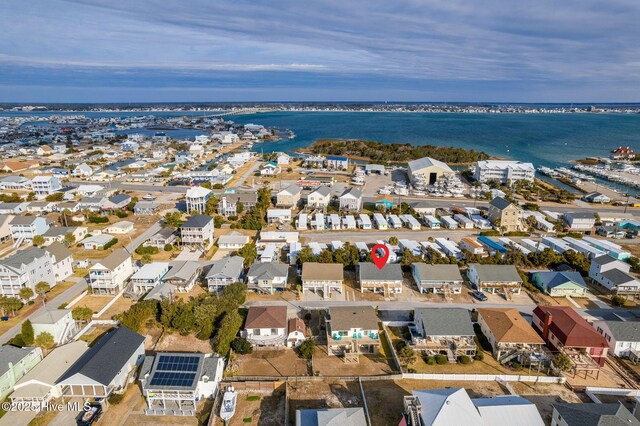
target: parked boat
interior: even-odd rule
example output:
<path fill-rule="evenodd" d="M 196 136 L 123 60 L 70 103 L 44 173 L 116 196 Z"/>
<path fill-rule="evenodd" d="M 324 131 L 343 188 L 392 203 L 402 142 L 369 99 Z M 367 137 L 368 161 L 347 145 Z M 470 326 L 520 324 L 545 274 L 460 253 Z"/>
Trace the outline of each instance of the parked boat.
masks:
<path fill-rule="evenodd" d="M 232 418 L 235 413 L 237 401 L 237 394 L 232 386 L 227 386 L 224 394 L 222 403 L 220 411 L 220 416 L 223 421 L 228 422 Z"/>

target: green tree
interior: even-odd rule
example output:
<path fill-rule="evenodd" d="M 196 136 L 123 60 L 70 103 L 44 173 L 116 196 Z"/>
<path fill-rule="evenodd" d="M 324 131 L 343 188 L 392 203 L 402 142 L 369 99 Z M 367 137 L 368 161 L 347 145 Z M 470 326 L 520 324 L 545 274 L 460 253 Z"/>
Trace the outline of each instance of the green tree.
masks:
<path fill-rule="evenodd" d="M 128 328 L 134 331 L 139 332 L 148 320 L 155 319 L 158 312 L 158 303 L 154 300 L 144 300 L 146 301 L 139 302 L 135 304 L 128 310 L 123 313 L 117 314 L 113 318 L 121 323 L 119 324 Z"/>
<path fill-rule="evenodd" d="M 72 318 L 77 321 L 88 322 L 92 319 L 94 313 L 93 310 L 85 306 L 81 307 L 77 307 L 72 310 Z"/>
<path fill-rule="evenodd" d="M 415 263 L 422 262 L 422 259 L 418 256 L 413 253 L 410 249 L 405 247 L 402 252 L 402 257 L 400 262 L 401 266 L 409 266 Z"/>
<path fill-rule="evenodd" d="M 398 245 L 398 238 L 395 236 L 391 236 L 388 241 L 390 245 L 394 245 L 392 246 Z"/>
<path fill-rule="evenodd" d="M 318 262 L 323 263 L 333 263 L 334 261 L 334 257 L 332 252 L 328 249 L 323 249 L 318 257 Z"/>
<path fill-rule="evenodd" d="M 181 335 L 185 336 L 189 334 L 193 328 L 195 324 L 195 317 L 193 309 L 190 304 L 186 304 L 180 300 L 179 300 L 175 309 L 174 314 L 171 320 L 171 327 L 179 332 Z"/>
<path fill-rule="evenodd" d="M 35 200 L 36 196 L 36 193 L 32 191 L 33 192 L 29 192 L 27 196 L 27 201 L 31 201 Z"/>
<path fill-rule="evenodd" d="M 222 356 L 226 356 L 229 352 L 231 343 L 238 333 L 242 325 L 243 319 L 236 309 L 225 315 L 221 323 L 218 331 L 214 340 L 215 351 Z"/>
<path fill-rule="evenodd" d="M 570 359 L 566 354 L 562 353 L 558 353 L 554 358 L 553 363 L 556 367 L 562 371 L 567 371 L 571 368 L 572 364 L 571 360 Z"/>
<path fill-rule="evenodd" d="M 613 295 L 611 299 L 611 304 L 615 306 L 621 307 L 624 306 L 625 302 L 625 298 L 623 296 L 616 294 L 617 295 Z"/>
<path fill-rule="evenodd" d="M 15 297 L 0 296 L 0 311 L 3 316 L 13 315 L 23 306 L 23 302 L 19 299 Z"/>
<path fill-rule="evenodd" d="M 398 355 L 401 362 L 404 366 L 413 365 L 417 360 L 417 356 L 414 349 L 409 345 L 403 347 L 398 351 Z"/>
<path fill-rule="evenodd" d="M 211 302 L 207 304 L 194 305 L 194 310 L 195 326 L 198 331 L 196 337 L 202 340 L 209 340 L 213 334 L 214 328 L 214 324 L 218 310 L 217 306 Z"/>
<path fill-rule="evenodd" d="M 305 247 L 303 248 L 297 252 L 296 257 L 296 262 L 300 265 L 301 265 L 307 262 L 312 262 L 317 261 L 317 259 L 312 250 L 310 247 Z"/>
<path fill-rule="evenodd" d="M 68 247 L 72 246 L 76 241 L 76 239 L 72 232 L 67 232 L 64 237 L 64 244 Z"/>
<path fill-rule="evenodd" d="M 240 213 L 244 212 L 244 207 L 243 203 L 239 202 L 236 205 L 236 213 L 238 214 L 242 214 Z"/>
<path fill-rule="evenodd" d="M 171 226 L 175 228 L 179 228 L 184 222 L 182 218 L 182 214 L 179 212 L 173 212 L 165 214 L 164 219 L 164 223 L 169 226 Z"/>
<path fill-rule="evenodd" d="M 34 291 L 31 288 L 27 287 L 22 287 L 19 291 L 19 297 L 23 300 L 27 301 L 31 299 L 34 295 Z"/>
<path fill-rule="evenodd" d="M 316 343 L 315 339 L 309 338 L 304 341 L 298 348 L 299 353 L 302 358 L 307 360 L 311 360 L 315 351 Z"/>
<path fill-rule="evenodd" d="M 53 335 L 47 332 L 41 332 L 35 339 L 34 341 L 35 345 L 43 349 L 47 350 L 51 349 L 54 345 L 55 343 Z"/>
<path fill-rule="evenodd" d="M 60 192 L 55 193 L 51 194 L 50 194 L 46 196 L 45 200 L 48 202 L 58 202 L 63 201 L 64 197 L 64 193 Z"/>
<path fill-rule="evenodd" d="M 45 282 L 46 281 L 41 281 L 35 285 L 35 292 L 41 296 L 43 300 L 43 304 L 45 301 L 45 293 L 49 291 L 50 287 L 49 283 Z"/>
<path fill-rule="evenodd" d="M 143 264 L 148 264 L 152 262 L 153 260 L 150 254 L 146 253 L 141 257 L 140 262 Z"/>
<path fill-rule="evenodd" d="M 639 258 L 635 256 L 632 256 L 627 259 L 627 264 L 628 262 L 631 266 L 631 271 L 636 273 L 640 272 L 640 260 Z"/>
<path fill-rule="evenodd" d="M 243 354 L 248 354 L 252 352 L 252 346 L 250 342 L 244 338 L 236 337 L 231 343 L 231 348 L 237 353 L 242 355 Z"/>
<path fill-rule="evenodd" d="M 225 314 L 238 309 L 244 303 L 246 299 L 247 285 L 241 282 L 235 282 L 225 287 L 218 300 L 218 308 L 220 313 L 225 313 Z"/>
<path fill-rule="evenodd" d="M 34 246 L 39 246 L 43 245 L 45 241 L 43 236 L 41 235 L 37 235 L 33 237 L 32 241 Z"/>
<path fill-rule="evenodd" d="M 251 266 L 257 257 L 257 250 L 255 242 L 251 241 L 240 249 L 238 250 L 237 254 L 244 258 L 244 266 L 246 267 Z"/>
<path fill-rule="evenodd" d="M 21 329 L 21 333 L 22 339 L 26 347 L 27 346 L 32 346 L 34 343 L 34 332 L 33 327 L 31 321 L 28 319 L 22 323 Z"/>

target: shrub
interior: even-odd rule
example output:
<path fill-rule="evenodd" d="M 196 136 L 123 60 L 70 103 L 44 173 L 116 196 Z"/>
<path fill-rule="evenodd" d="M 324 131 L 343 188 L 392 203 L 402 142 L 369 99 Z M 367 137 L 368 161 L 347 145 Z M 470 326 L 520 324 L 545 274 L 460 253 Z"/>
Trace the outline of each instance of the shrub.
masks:
<path fill-rule="evenodd" d="M 406 345 L 406 344 L 402 339 L 395 344 L 395 347 L 397 351 L 401 351 Z"/>
<path fill-rule="evenodd" d="M 612 305 L 621 307 L 624 306 L 625 302 L 625 298 L 621 296 L 616 294 L 617 295 L 612 296 L 611 301 Z"/>
<path fill-rule="evenodd" d="M 169 252 L 173 250 L 174 248 L 172 244 L 166 244 L 164 247 L 164 251 L 165 251 Z"/>
<path fill-rule="evenodd" d="M 159 253 L 159 249 L 157 247 L 151 246 L 147 247 L 143 246 L 139 246 L 135 251 L 137 254 L 142 255 L 154 255 L 158 253 Z"/>
<path fill-rule="evenodd" d="M 122 402 L 124 398 L 125 394 L 124 393 L 118 394 L 114 393 L 108 398 L 108 402 L 111 404 L 116 405 Z"/>
<path fill-rule="evenodd" d="M 103 246 L 102 250 L 106 250 L 108 249 L 114 245 L 118 242 L 118 239 L 116 238 L 114 238 L 111 240 Z"/>
<path fill-rule="evenodd" d="M 89 215 L 88 220 L 90 223 L 99 224 L 109 223 L 109 218 L 104 216 Z"/>
<path fill-rule="evenodd" d="M 246 398 L 247 401 L 257 401 L 261 399 L 262 398 L 258 395 L 247 395 Z"/>
<path fill-rule="evenodd" d="M 484 352 L 480 351 L 478 351 L 474 358 L 478 361 L 482 361 L 484 358 Z"/>
<path fill-rule="evenodd" d="M 448 360 L 446 355 L 437 355 L 435 358 L 437 364 L 440 365 L 444 365 L 448 363 Z"/>
<path fill-rule="evenodd" d="M 432 356 L 428 356 L 426 359 L 426 364 L 429 365 L 435 365 L 436 363 L 436 361 L 434 357 Z"/>
<path fill-rule="evenodd" d="M 511 363 L 511 367 L 516 370 L 520 370 L 522 367 L 522 366 L 519 362 L 515 361 Z"/>
<path fill-rule="evenodd" d="M 239 354 L 248 354 L 252 352 L 252 345 L 246 339 L 242 338 L 236 338 L 231 342 L 231 346 L 234 351 Z"/>
<path fill-rule="evenodd" d="M 459 361 L 460 363 L 465 365 L 470 364 L 471 361 L 469 356 L 465 355 L 463 355 L 459 357 Z"/>
<path fill-rule="evenodd" d="M 127 212 L 118 210 L 117 212 L 116 210 L 114 214 L 119 218 L 124 218 L 128 217 L 128 213 Z"/>
<path fill-rule="evenodd" d="M 311 339 L 307 339 L 299 346 L 298 350 L 301 357 L 307 360 L 311 360 L 313 356 L 315 350 L 316 344 L 315 340 Z"/>
<path fill-rule="evenodd" d="M 488 231 L 484 231 L 480 232 L 479 236 L 499 236 L 500 234 L 500 232 L 496 230 L 486 230 Z"/>

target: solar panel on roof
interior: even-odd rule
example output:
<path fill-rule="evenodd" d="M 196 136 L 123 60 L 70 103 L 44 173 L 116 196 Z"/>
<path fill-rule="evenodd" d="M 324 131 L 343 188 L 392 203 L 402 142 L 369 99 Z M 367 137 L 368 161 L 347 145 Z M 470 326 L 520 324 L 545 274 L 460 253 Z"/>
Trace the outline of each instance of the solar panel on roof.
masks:
<path fill-rule="evenodd" d="M 160 372 L 156 372 L 153 377 L 150 384 L 152 386 L 191 386 L 196 376 L 196 373 L 176 373 Z"/>

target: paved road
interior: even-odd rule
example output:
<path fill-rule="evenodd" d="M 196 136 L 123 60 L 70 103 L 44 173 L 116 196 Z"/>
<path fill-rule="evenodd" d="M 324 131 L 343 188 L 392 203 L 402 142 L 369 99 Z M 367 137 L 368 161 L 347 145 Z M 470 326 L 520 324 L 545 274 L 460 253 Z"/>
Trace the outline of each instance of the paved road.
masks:
<path fill-rule="evenodd" d="M 458 241 L 462 238 L 471 236 L 478 235 L 478 230 L 435 230 L 413 231 L 407 228 L 391 229 L 384 231 L 370 230 L 359 231 L 349 230 L 339 231 L 303 232 L 299 233 L 301 238 L 306 238 L 310 241 L 321 243 L 329 243 L 333 241 L 348 241 L 352 243 L 359 242 L 372 243 L 378 240 L 388 240 L 391 236 L 395 236 L 399 239 L 407 239 L 419 241 L 427 241 L 429 237 L 438 237 L 449 238 L 454 241 Z"/>
<path fill-rule="evenodd" d="M 70 301 L 87 288 L 87 282 L 83 277 L 75 284 L 56 297 L 47 301 L 47 307 L 50 309 L 55 309 L 59 306 Z M 125 247 L 129 252 L 133 252 L 137 247 L 161 229 L 161 225 L 160 222 L 156 222 L 143 233 L 133 240 L 127 245 Z M 7 342 L 21 331 L 21 322 L 0 336 L 0 345 L 7 343 Z M 42 313 L 45 307 L 41 307 L 29 315 L 26 319 Z M 36 303 L 40 303 L 38 300 Z"/>

